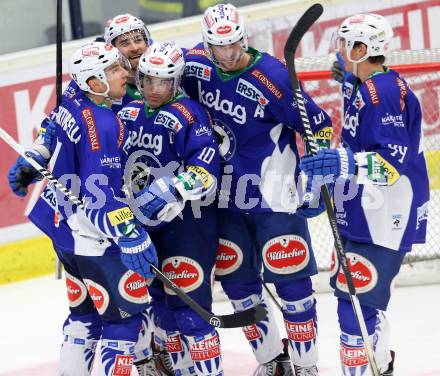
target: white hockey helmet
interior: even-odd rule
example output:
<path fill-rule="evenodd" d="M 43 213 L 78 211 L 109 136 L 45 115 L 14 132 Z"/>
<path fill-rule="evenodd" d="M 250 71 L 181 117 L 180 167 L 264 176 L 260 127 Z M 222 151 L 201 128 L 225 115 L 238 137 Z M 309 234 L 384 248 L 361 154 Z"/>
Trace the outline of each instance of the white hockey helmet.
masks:
<path fill-rule="evenodd" d="M 145 42 L 150 46 L 153 42 L 150 33 L 147 28 L 144 22 L 140 19 L 132 15 L 127 13 L 118 15 L 108 21 L 105 28 L 104 37 L 105 41 L 110 44 L 114 44 L 116 38 L 121 35 L 133 31 L 140 31 L 144 36 Z"/>
<path fill-rule="evenodd" d="M 69 71 L 73 79 L 77 84 L 81 90 L 97 95 L 108 97 L 108 93 L 110 89 L 106 76 L 105 69 L 121 59 L 121 56 L 117 48 L 113 47 L 113 45 L 102 42 L 92 42 L 83 45 L 72 54 L 69 63 Z M 104 93 L 95 93 L 90 87 L 87 82 L 91 77 L 95 77 L 105 84 L 108 87 Z"/>
<path fill-rule="evenodd" d="M 352 62 L 358 63 L 363 61 L 370 57 L 385 55 L 388 51 L 390 41 L 393 36 L 393 31 L 389 23 L 383 16 L 376 14 L 359 14 L 346 18 L 341 25 L 337 32 L 337 39 L 344 40 L 347 53 L 348 60 Z M 351 58 L 351 52 L 356 42 L 360 42 L 366 45 L 367 49 L 366 55 L 357 61 L 353 61 Z M 335 44 L 339 44 L 337 40 Z"/>
<path fill-rule="evenodd" d="M 142 92 L 143 88 L 143 78 L 148 75 L 149 76 L 161 78 L 174 78 L 174 94 L 176 93 L 180 85 L 185 66 L 185 62 L 181 48 L 174 44 L 169 42 L 154 42 L 140 58 L 136 82 L 139 90 Z"/>
<path fill-rule="evenodd" d="M 239 13 L 236 7 L 231 4 L 220 4 L 207 8 L 202 19 L 202 33 L 205 50 L 208 52 L 210 58 L 213 58 L 210 46 L 211 45 L 219 46 L 232 44 L 238 41 L 242 41 L 242 47 L 245 52 L 248 48 L 248 39 L 243 18 Z"/>

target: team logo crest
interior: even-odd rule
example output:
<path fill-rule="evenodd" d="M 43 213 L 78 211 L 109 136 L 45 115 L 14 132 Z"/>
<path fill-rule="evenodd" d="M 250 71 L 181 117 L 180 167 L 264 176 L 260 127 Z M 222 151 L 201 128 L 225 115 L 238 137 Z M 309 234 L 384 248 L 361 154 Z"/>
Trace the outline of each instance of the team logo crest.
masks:
<path fill-rule="evenodd" d="M 214 131 L 219 145 L 219 151 L 221 156 L 223 160 L 228 161 L 235 155 L 236 147 L 236 139 L 234 134 L 230 127 L 220 121 L 215 119 Z"/>
<path fill-rule="evenodd" d="M 266 267 L 272 272 L 278 274 L 290 274 L 301 270 L 305 268 L 309 262 L 310 258 L 310 254 L 307 243 L 302 237 L 295 235 L 283 235 L 272 239 L 266 243 L 263 249 L 263 260 Z"/>
<path fill-rule="evenodd" d="M 216 258 L 216 267 L 215 271 L 216 275 L 226 275 L 231 273 L 235 271 L 239 268 L 242 263 L 243 259 L 243 253 L 238 245 L 228 240 L 220 238 L 219 241 L 219 247 L 217 251 Z"/>
<path fill-rule="evenodd" d="M 147 286 L 148 284 L 147 280 L 143 277 L 129 269 L 121 278 L 118 285 L 118 289 L 121 296 L 128 301 L 138 304 L 143 304 L 147 302 L 148 296 L 148 290 Z"/>

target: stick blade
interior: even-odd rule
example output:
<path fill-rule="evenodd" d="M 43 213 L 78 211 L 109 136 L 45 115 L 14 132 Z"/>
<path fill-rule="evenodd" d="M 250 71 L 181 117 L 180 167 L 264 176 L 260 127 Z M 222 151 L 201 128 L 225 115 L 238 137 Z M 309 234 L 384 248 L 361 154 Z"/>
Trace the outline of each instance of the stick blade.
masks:
<path fill-rule="evenodd" d="M 226 328 L 234 328 L 248 326 L 262 320 L 266 317 L 267 313 L 265 308 L 261 304 L 251 308 L 243 311 L 228 315 L 223 315 L 219 317 L 215 316 L 210 319 L 210 324 L 217 327 Z"/>
<path fill-rule="evenodd" d="M 284 56 L 287 61 L 294 58 L 295 52 L 301 40 L 304 35 L 314 23 L 322 14 L 324 9 L 322 5 L 317 3 L 307 9 L 306 12 L 302 15 L 293 28 L 286 42 L 284 49 Z"/>

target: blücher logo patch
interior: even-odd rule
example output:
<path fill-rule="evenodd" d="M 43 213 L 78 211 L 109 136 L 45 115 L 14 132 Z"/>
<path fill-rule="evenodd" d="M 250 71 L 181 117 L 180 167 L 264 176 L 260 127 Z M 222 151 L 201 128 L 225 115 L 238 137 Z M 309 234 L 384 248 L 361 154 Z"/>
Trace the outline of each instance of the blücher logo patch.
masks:
<path fill-rule="evenodd" d="M 121 278 L 118 285 L 118 289 L 120 294 L 124 299 L 133 303 L 140 304 L 146 304 L 148 297 L 148 290 L 147 286 L 148 282 L 145 278 L 134 272 L 129 269 Z"/>
<path fill-rule="evenodd" d="M 215 275 L 226 275 L 231 273 L 237 270 L 241 265 L 243 261 L 243 255 L 242 251 L 238 245 L 228 240 L 220 238 L 219 241 L 219 245 L 216 256 L 216 262 Z"/>
<path fill-rule="evenodd" d="M 65 278 L 69 305 L 71 307 L 76 307 L 80 305 L 84 301 L 87 296 L 87 289 L 83 282 L 73 276 L 67 272 L 65 272 L 66 280 Z"/>
<path fill-rule="evenodd" d="M 358 293 L 365 293 L 372 290 L 376 286 L 378 278 L 377 270 L 376 269 L 372 262 L 371 262 L 366 258 L 358 254 L 350 252 L 346 253 L 349 268 L 351 272 L 353 283 Z M 345 277 L 342 270 L 339 270 L 336 282 L 336 285 L 341 291 L 348 292 L 346 281 Z"/>
<path fill-rule="evenodd" d="M 86 286 L 89 294 L 99 314 L 102 315 L 104 314 L 108 306 L 109 302 L 109 295 L 105 288 L 99 284 L 89 279 L 83 279 Z"/>
<path fill-rule="evenodd" d="M 259 80 L 262 84 L 266 86 L 269 90 L 277 99 L 281 99 L 283 96 L 282 92 L 265 76 L 262 72 L 256 69 L 254 69 L 251 74 Z"/>
<path fill-rule="evenodd" d="M 263 260 L 266 267 L 275 274 L 288 274 L 296 272 L 305 268 L 309 262 L 310 254 L 307 243 L 302 237 L 295 235 L 285 235 L 283 236 L 279 236 L 272 239 L 265 244 L 263 248 Z"/>
<path fill-rule="evenodd" d="M 90 108 L 85 108 L 81 113 L 83 119 L 87 128 L 87 130 L 90 146 L 92 151 L 97 151 L 101 149 L 96 125 L 93 115 L 93 114 Z"/>
<path fill-rule="evenodd" d="M 162 268 L 163 273 L 174 283 L 181 288 L 187 293 L 195 290 L 202 284 L 204 277 L 203 269 L 198 262 L 190 258 L 182 256 L 169 257 L 163 261 Z M 167 294 L 176 295 L 173 291 L 165 287 Z"/>

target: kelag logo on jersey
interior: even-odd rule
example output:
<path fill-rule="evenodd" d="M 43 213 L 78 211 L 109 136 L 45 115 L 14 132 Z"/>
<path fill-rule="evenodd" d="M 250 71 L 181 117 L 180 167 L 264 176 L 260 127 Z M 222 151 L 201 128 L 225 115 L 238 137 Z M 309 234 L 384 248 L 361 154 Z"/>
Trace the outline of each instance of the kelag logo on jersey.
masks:
<path fill-rule="evenodd" d="M 149 133 L 143 133 L 143 126 L 141 126 L 138 131 L 131 131 L 129 136 L 132 147 L 136 147 L 142 149 L 153 150 L 154 155 L 158 155 L 162 153 L 162 149 L 163 141 L 162 135 L 157 135 L 159 134 L 154 135 Z M 127 149 L 127 143 L 124 147 L 124 150 Z"/>
<path fill-rule="evenodd" d="M 239 105 L 234 105 L 234 102 L 227 99 L 226 98 L 222 99 L 220 98 L 221 93 L 219 89 L 215 89 L 215 94 L 209 91 L 203 90 L 199 80 L 198 83 L 199 102 L 203 104 L 207 107 L 223 113 L 230 116 L 234 122 L 241 125 L 246 123 L 246 107 Z"/>
<path fill-rule="evenodd" d="M 212 68 L 206 65 L 196 62 L 190 62 L 186 64 L 185 69 L 185 75 L 189 77 L 196 77 L 203 80 L 208 81 L 210 81 Z"/>
<path fill-rule="evenodd" d="M 157 115 L 154 121 L 154 124 L 162 125 L 167 128 L 174 131 L 174 132 L 178 132 L 182 127 L 182 125 L 179 120 L 175 117 L 175 115 L 169 112 L 165 111 L 160 111 Z"/>
<path fill-rule="evenodd" d="M 237 85 L 236 89 L 236 93 L 237 93 L 251 100 L 258 102 L 260 106 L 265 107 L 269 102 L 264 96 L 254 85 L 249 82 L 245 80 L 240 78 Z"/>

